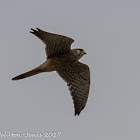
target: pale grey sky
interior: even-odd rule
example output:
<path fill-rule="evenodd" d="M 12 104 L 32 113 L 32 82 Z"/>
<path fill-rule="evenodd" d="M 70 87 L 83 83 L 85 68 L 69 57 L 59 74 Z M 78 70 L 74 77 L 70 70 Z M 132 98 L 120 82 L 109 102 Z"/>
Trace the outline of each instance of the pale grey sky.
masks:
<path fill-rule="evenodd" d="M 0 62 L 1 66 L 0 81 L 1 85 L 0 92 L 0 134 L 5 132 L 25 134 L 30 133 L 41 133 L 45 135 L 46 132 L 61 132 L 61 136 L 47 138 L 49 139 L 64 140 L 69 140 L 73 139 L 82 140 L 88 139 L 99 140 L 140 140 L 140 100 L 140 26 L 140 1 L 136 0 L 88 0 L 84 1 L 78 0 L 29 0 L 22 1 L 18 0 L 1 0 L 0 5 Z M 89 65 L 91 72 L 91 85 L 89 99 L 85 108 L 78 117 L 74 117 L 74 109 L 72 99 L 65 82 L 54 72 L 41 74 L 19 81 L 13 81 L 10 79 L 17 75 L 32 69 L 44 62 L 46 58 L 44 49 L 45 47 L 43 43 L 29 32 L 31 28 L 37 27 L 46 31 L 69 36 L 76 41 L 72 44 L 72 48 L 83 48 L 88 53 L 80 61 Z M 30 139 L 23 136 L 20 138 L 5 137 L 4 140 L 11 139 L 15 140 Z M 43 135 L 40 139 L 46 139 Z M 38 140 L 35 136 L 32 140 Z"/>

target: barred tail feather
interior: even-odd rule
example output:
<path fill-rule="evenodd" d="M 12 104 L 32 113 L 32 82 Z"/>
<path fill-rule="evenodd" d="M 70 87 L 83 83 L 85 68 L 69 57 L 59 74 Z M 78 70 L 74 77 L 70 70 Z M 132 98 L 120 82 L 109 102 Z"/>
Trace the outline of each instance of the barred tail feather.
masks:
<path fill-rule="evenodd" d="M 37 74 L 41 72 L 43 72 L 39 69 L 34 69 L 30 71 L 17 76 L 11 79 L 14 80 L 18 80 L 26 78 Z"/>
<path fill-rule="evenodd" d="M 46 70 L 46 62 L 45 62 L 38 67 L 30 71 L 17 76 L 11 79 L 14 80 L 18 80 L 26 78 L 37 74 L 43 72 L 45 72 L 44 67 Z"/>

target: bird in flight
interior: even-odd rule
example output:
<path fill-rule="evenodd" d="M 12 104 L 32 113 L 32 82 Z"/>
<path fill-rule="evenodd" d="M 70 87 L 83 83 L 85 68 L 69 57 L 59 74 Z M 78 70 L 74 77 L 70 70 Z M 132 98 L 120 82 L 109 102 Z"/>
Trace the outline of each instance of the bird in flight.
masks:
<path fill-rule="evenodd" d="M 31 29 L 30 33 L 34 34 L 36 36 L 40 39 L 45 43 L 45 49 L 47 57 L 46 61 L 42 64 L 34 69 L 30 71 L 17 76 L 12 79 L 13 80 L 17 80 L 29 77 L 43 72 L 47 72 L 56 71 L 62 79 L 66 82 L 73 100 L 75 111 L 75 116 L 80 114 L 80 113 L 84 108 L 86 105 L 88 99 L 90 83 L 90 72 L 89 67 L 85 64 L 79 62 L 79 60 L 86 52 L 82 49 L 71 49 L 71 45 L 74 41 L 73 39 L 62 35 L 53 34 L 53 33 L 46 32 L 38 28 L 34 29 Z"/>

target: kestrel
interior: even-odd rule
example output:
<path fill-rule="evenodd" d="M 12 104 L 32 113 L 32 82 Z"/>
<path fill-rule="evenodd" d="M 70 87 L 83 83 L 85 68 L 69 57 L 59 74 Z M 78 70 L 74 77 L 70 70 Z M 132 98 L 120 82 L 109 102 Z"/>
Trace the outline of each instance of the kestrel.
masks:
<path fill-rule="evenodd" d="M 29 77 L 35 75 L 39 73 L 46 72 L 56 71 L 60 76 L 67 84 L 69 88 L 73 101 L 75 110 L 75 116 L 80 114 L 80 113 L 84 108 L 87 102 L 89 93 L 90 81 L 90 71 L 88 66 L 78 61 L 86 52 L 82 49 L 71 49 L 71 45 L 74 41 L 74 40 L 68 37 L 47 32 L 44 31 L 38 28 L 35 29 L 31 29 L 30 33 L 34 34 L 36 36 L 44 42 L 46 46 L 45 47 L 47 58 L 45 62 L 36 68 L 28 72 L 22 74 L 13 78 L 12 80 L 17 80 Z"/>

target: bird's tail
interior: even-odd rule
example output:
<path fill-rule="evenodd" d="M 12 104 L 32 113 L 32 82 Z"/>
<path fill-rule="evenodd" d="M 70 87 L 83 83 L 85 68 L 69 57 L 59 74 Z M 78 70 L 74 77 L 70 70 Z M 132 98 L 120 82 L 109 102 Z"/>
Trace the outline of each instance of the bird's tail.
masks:
<path fill-rule="evenodd" d="M 35 75 L 39 73 L 44 72 L 43 69 L 43 67 L 45 63 L 43 63 L 43 64 L 36 68 L 30 71 L 17 76 L 11 79 L 14 80 L 18 80 L 22 79 Z"/>

